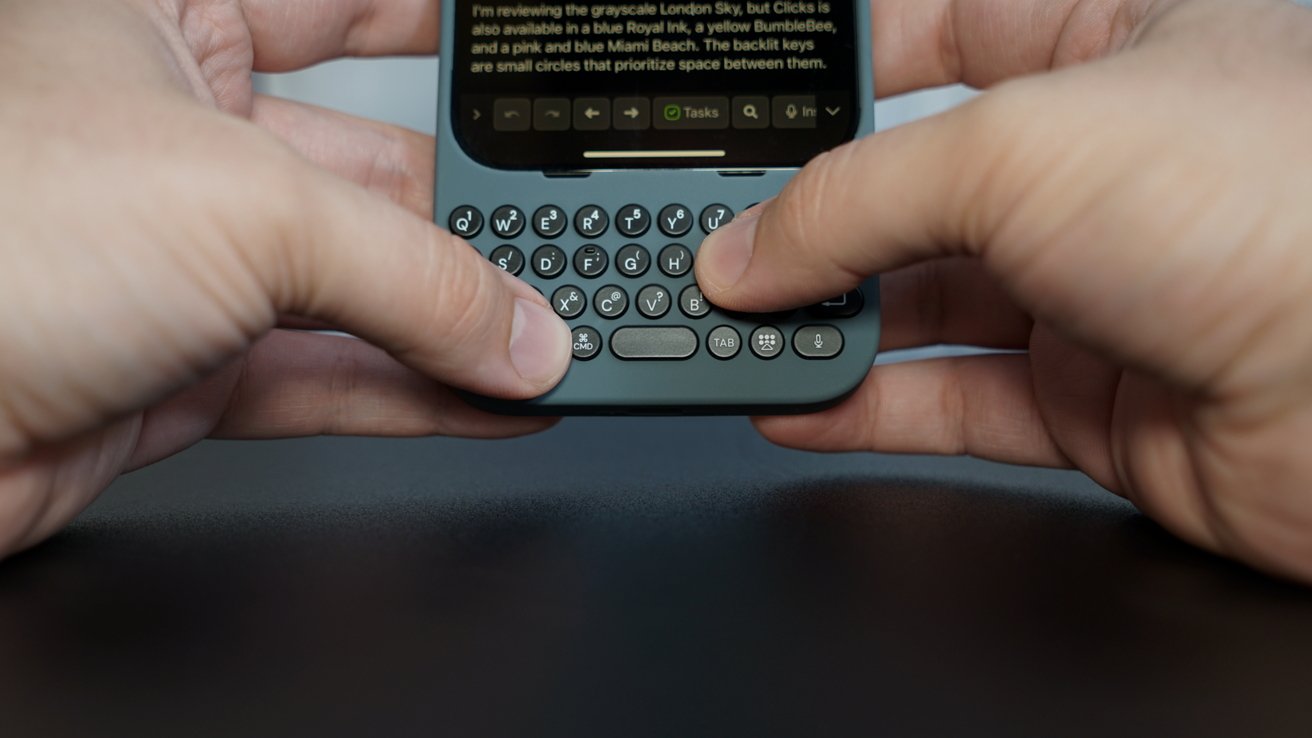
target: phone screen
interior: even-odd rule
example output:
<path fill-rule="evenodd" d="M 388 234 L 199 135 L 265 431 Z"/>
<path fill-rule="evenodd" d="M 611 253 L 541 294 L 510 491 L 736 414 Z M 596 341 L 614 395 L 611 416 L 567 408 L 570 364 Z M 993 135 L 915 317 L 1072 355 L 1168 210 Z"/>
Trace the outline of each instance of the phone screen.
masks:
<path fill-rule="evenodd" d="M 856 61 L 855 11 L 851 0 L 784 0 L 697 2 L 558 2 L 554 0 L 456 0 L 455 48 L 444 55 L 453 66 L 452 127 L 463 150 L 483 164 L 502 169 L 581 170 L 651 168 L 749 169 L 799 166 L 821 152 L 853 138 L 860 115 Z"/>

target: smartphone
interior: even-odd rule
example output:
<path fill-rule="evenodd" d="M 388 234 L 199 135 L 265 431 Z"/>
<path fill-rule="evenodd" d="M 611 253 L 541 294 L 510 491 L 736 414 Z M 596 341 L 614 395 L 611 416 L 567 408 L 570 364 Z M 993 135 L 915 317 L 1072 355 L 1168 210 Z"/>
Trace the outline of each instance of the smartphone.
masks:
<path fill-rule="evenodd" d="M 557 389 L 528 403 L 472 398 L 479 405 L 501 413 L 553 415 L 777 414 L 814 411 L 835 404 L 861 384 L 875 360 L 880 328 L 878 282 L 795 311 L 765 315 L 727 313 L 708 303 L 696 284 L 693 268 L 701 240 L 745 209 L 776 194 L 803 164 L 818 154 L 874 130 L 869 3 L 834 0 L 659 2 L 520 0 L 447 0 L 443 5 L 434 220 L 468 241 L 493 263 L 537 287 L 572 329 L 573 365 Z"/>

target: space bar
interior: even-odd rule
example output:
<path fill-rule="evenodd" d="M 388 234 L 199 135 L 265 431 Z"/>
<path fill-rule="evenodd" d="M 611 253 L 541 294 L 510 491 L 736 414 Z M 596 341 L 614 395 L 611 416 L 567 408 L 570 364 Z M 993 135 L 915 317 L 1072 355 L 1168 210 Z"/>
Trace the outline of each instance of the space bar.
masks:
<path fill-rule="evenodd" d="M 696 353 L 698 346 L 698 337 L 691 329 L 679 327 L 654 327 L 650 328 L 621 328 L 614 333 L 611 339 L 611 347 L 614 354 L 622 360 L 684 360 L 690 358 Z"/>

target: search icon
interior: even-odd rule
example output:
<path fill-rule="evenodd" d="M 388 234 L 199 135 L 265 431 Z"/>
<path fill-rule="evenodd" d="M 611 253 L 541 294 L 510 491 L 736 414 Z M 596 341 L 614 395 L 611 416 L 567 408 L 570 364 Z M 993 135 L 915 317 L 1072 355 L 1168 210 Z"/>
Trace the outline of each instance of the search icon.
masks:
<path fill-rule="evenodd" d="M 733 127 L 737 129 L 756 130 L 761 130 L 769 127 L 771 113 L 770 98 L 763 96 L 755 96 L 749 95 L 733 97 L 731 106 Z"/>

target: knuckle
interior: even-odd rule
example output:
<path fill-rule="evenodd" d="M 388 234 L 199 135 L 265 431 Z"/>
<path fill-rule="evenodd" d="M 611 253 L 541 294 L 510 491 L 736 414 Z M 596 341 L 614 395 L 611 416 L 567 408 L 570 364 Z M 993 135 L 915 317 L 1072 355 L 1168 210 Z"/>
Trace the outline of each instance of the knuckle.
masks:
<path fill-rule="evenodd" d="M 434 305 L 427 318 L 430 323 L 429 335 L 438 337 L 444 353 L 465 355 L 484 344 L 497 333 L 496 328 L 500 318 L 505 315 L 503 302 L 507 296 L 504 282 L 498 273 L 462 243 L 444 234 L 433 236 L 434 242 L 429 250 L 429 278 L 423 281 L 433 285 Z"/>
<path fill-rule="evenodd" d="M 1036 88 L 1028 79 L 1005 83 L 965 104 L 949 115 L 953 128 L 945 139 L 955 142 L 950 157 L 959 163 L 959 175 L 948 179 L 946 194 L 950 205 L 946 212 L 955 214 L 961 221 L 950 224 L 949 232 L 960 234 L 966 243 L 984 247 L 991 242 L 1027 188 L 1032 172 L 1048 159 L 1043 154 L 1046 138 L 1030 121 L 1051 119 L 1043 109 L 1035 109 L 1043 103 L 1036 99 Z"/>
<path fill-rule="evenodd" d="M 430 195 L 432 188 L 432 146 L 420 141 L 418 136 L 382 136 L 366 175 L 367 188 L 381 193 L 427 219 L 431 216 L 432 201 Z"/>
<path fill-rule="evenodd" d="M 296 273 L 287 263 L 295 252 L 289 245 L 296 241 L 304 187 L 294 183 L 295 166 L 285 150 L 270 145 L 264 136 L 252 136 L 245 126 L 231 126 L 224 136 L 214 136 L 206 148 L 191 155 L 204 161 L 180 161 L 174 165 L 185 167 L 175 175 L 199 193 L 189 206 L 200 210 L 175 222 L 197 224 L 189 227 L 194 240 L 173 245 L 171 253 L 184 275 L 199 285 L 209 285 L 204 294 L 246 333 L 256 332 L 272 320 L 274 288 Z M 195 177 L 195 171 L 206 171 L 205 177 Z"/>
<path fill-rule="evenodd" d="M 911 272 L 915 281 L 913 292 L 918 298 L 914 301 L 915 318 L 918 323 L 916 331 L 918 336 L 923 336 L 926 343 L 938 343 L 944 339 L 944 324 L 947 308 L 945 301 L 949 296 L 944 288 L 944 281 L 947 277 L 944 260 L 932 260 L 913 267 Z"/>
<path fill-rule="evenodd" d="M 806 258 L 808 263 L 820 265 L 840 273 L 854 281 L 859 281 L 863 276 L 853 262 L 853 254 L 841 247 L 852 239 L 836 232 L 835 225 L 845 223 L 850 216 L 843 213 L 860 212 L 860 202 L 854 202 L 861 187 L 852 179 L 861 172 L 857 162 L 862 150 L 860 141 L 820 154 L 788 185 L 778 215 L 783 220 L 778 226 L 789 250 Z"/>
<path fill-rule="evenodd" d="M 787 185 L 780 200 L 776 215 L 781 221 L 778 226 L 789 247 L 813 248 L 817 241 L 822 241 L 828 198 L 828 192 L 832 183 L 831 173 L 834 152 L 825 152 L 813 160 Z"/>

